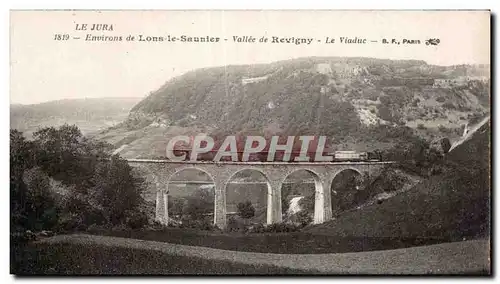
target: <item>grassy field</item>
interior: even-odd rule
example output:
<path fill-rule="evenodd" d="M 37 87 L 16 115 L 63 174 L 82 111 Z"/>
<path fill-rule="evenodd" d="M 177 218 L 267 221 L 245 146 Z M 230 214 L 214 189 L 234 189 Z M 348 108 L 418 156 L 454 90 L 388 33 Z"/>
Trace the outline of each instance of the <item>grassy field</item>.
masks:
<path fill-rule="evenodd" d="M 230 251 L 203 247 L 197 247 L 113 237 L 79 234 L 81 235 L 61 235 L 43 240 L 18 249 L 11 262 L 11 273 L 19 275 L 89 275 L 100 275 L 111 274 L 115 275 L 160 274 L 240 274 L 262 275 L 301 274 L 468 274 L 490 275 L 489 240 L 458 242 L 393 250 L 338 254 L 277 254 Z"/>
<path fill-rule="evenodd" d="M 93 246 L 77 244 L 38 244 L 24 247 L 14 247 L 16 257 L 11 258 L 11 273 L 18 275 L 104 275 L 109 274 L 113 275 L 148 274 L 152 275 L 165 274 L 180 274 L 184 275 L 199 274 L 250 274 L 254 275 L 269 274 L 277 275 L 284 274 L 310 274 L 314 272 L 258 264 L 254 265 L 240 264 L 229 261 L 209 260 L 193 257 L 170 255 L 162 252 L 143 249 L 137 249 L 102 246 Z"/>
<path fill-rule="evenodd" d="M 88 233 L 97 235 L 112 236 L 154 241 L 165 242 L 176 244 L 207 247 L 227 250 L 253 252 L 288 254 L 314 254 L 355 252 L 394 249 L 448 242 L 451 240 L 441 238 L 410 238 L 388 237 L 356 237 L 315 234 L 304 232 L 278 233 L 249 234 L 237 233 L 214 233 L 197 231 L 189 229 L 168 228 L 160 231 L 143 230 L 115 231 L 94 230 Z"/>

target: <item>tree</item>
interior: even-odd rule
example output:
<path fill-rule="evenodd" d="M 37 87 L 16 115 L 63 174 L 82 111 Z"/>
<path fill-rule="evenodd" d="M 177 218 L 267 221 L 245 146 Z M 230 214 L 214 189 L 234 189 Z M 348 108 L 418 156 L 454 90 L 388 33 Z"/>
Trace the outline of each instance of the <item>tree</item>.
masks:
<path fill-rule="evenodd" d="M 255 213 L 255 209 L 250 201 L 245 201 L 247 202 L 242 202 L 238 203 L 237 207 L 238 211 L 238 215 L 242 218 L 248 219 L 254 217 Z"/>
<path fill-rule="evenodd" d="M 28 188 L 27 205 L 27 212 L 29 228 L 37 230 L 48 229 L 52 229 L 57 223 L 59 216 L 59 209 L 56 203 L 55 195 L 51 190 L 50 181 L 48 175 L 46 174 L 38 168 L 35 168 L 25 171 L 24 178 Z"/>
<path fill-rule="evenodd" d="M 89 182 L 94 174 L 94 170 L 99 161 L 105 158 L 109 158 L 109 154 L 107 153 L 111 146 L 109 144 L 92 140 L 84 137 L 77 126 L 65 124 L 57 129 L 53 127 L 48 127 L 41 129 L 33 134 L 34 153 L 33 154 L 36 164 L 51 177 L 62 182 L 67 185 L 76 185 L 76 190 L 83 193 L 93 185 Z"/>
<path fill-rule="evenodd" d="M 50 229 L 59 222 L 58 228 L 68 229 L 83 228 L 92 224 L 101 224 L 105 222 L 113 224 L 121 223 L 136 227 L 146 222 L 145 214 L 139 209 L 143 201 L 141 194 L 143 187 L 143 179 L 136 177 L 127 162 L 117 156 L 110 157 L 109 152 L 111 145 L 84 137 L 76 126 L 64 125 L 58 128 L 48 127 L 41 129 L 33 134 L 33 141 L 27 141 L 18 130 L 10 130 L 10 163 L 11 217 L 11 229 L 36 229 Z M 61 181 L 64 193 L 60 199 L 52 189 L 52 180 Z"/>
<path fill-rule="evenodd" d="M 32 144 L 24 138 L 23 133 L 16 130 L 10 130 L 10 200 L 11 222 L 11 230 L 15 230 L 21 228 L 25 229 L 30 227 L 29 221 L 30 221 L 29 215 L 31 211 L 30 195 L 29 194 L 28 187 L 24 182 L 23 177 L 25 170 L 32 167 L 33 165 L 31 157 L 32 149 Z"/>
<path fill-rule="evenodd" d="M 26 169 L 33 167 L 34 162 L 33 159 L 33 143 L 25 139 L 22 132 L 15 130 L 10 130 L 10 173 L 11 181 L 18 182 L 22 179 L 25 168 Z"/>
<path fill-rule="evenodd" d="M 108 221 L 112 224 L 117 224 L 123 221 L 129 211 L 138 210 L 140 205 L 143 201 L 141 194 L 143 187 L 144 179 L 134 176 L 132 169 L 126 161 L 115 154 L 109 161 L 101 161 L 97 166 L 94 174 L 92 178 L 93 187 L 89 191 L 91 204 L 96 206 L 102 210 Z"/>

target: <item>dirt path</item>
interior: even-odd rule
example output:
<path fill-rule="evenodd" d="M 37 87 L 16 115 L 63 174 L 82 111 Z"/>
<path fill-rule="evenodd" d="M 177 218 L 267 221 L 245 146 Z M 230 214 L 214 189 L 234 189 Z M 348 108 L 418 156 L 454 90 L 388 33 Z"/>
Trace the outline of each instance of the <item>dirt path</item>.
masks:
<path fill-rule="evenodd" d="M 86 235 L 62 235 L 40 240 L 39 243 L 72 243 L 92 245 L 97 244 L 113 247 L 123 247 L 137 249 L 149 249 L 173 255 L 197 257 L 205 259 L 232 261 L 245 264 L 264 264 L 303 270 L 310 270 L 322 273 L 377 274 L 443 274 L 472 273 L 482 271 L 489 271 L 489 254 L 490 246 L 489 241 L 481 240 L 459 242 L 392 250 L 335 254 L 316 254 L 312 255 L 255 253 L 249 252 L 240 252 L 201 247 L 189 246 L 151 241 L 104 236 Z"/>

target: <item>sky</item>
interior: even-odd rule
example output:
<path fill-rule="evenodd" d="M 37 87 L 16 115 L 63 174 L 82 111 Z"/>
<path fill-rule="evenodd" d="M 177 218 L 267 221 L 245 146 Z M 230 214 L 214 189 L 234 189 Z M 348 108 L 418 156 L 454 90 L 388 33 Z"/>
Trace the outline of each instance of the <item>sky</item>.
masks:
<path fill-rule="evenodd" d="M 266 63 L 286 59 L 313 56 L 346 56 L 425 60 L 428 64 L 445 65 L 468 64 L 490 64 L 490 14 L 485 11 L 277 11 L 36 11 L 12 11 L 10 25 L 10 103 L 30 104 L 63 99 L 111 97 L 143 97 L 154 91 L 171 78 L 197 68 L 238 64 Z M 136 37 L 141 34 L 147 36 L 211 36 L 229 39 L 218 43 L 128 42 L 124 39 L 130 34 Z M 232 36 L 252 36 L 256 38 L 277 36 L 282 37 L 313 38 L 322 42 L 305 45 L 266 43 L 232 43 Z M 440 38 L 438 46 L 414 45 L 384 45 L 380 43 L 382 38 L 413 39 L 424 41 L 429 38 Z M 123 36 L 124 42 L 93 42 L 84 40 L 87 34 L 97 35 Z M 113 25 L 113 31 L 89 31 L 75 30 L 77 25 L 87 24 L 89 29 L 93 23 Z M 338 42 L 339 37 L 364 38 L 380 42 L 375 44 L 342 44 Z M 62 41 L 54 40 L 55 34 L 68 34 L 71 39 Z M 336 44 L 325 44 L 326 37 L 337 39 Z"/>

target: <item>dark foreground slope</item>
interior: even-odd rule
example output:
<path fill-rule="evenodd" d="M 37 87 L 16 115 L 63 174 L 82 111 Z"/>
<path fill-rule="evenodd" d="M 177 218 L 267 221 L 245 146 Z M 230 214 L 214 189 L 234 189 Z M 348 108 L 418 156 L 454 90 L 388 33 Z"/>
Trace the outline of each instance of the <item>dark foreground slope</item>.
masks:
<path fill-rule="evenodd" d="M 336 220 L 310 228 L 309 232 L 322 234 L 375 237 L 406 237 L 437 238 L 455 241 L 466 239 L 487 237 L 490 233 L 489 225 L 490 215 L 490 157 L 489 153 L 490 129 L 489 124 L 485 124 L 468 140 L 447 155 L 447 163 L 449 168 L 439 175 L 433 176 L 417 185 L 411 190 L 381 203 L 368 206 L 361 210 L 344 213 Z"/>
<path fill-rule="evenodd" d="M 489 244 L 485 241 L 471 241 L 450 243 L 403 249 L 343 254 L 330 254 L 306 255 L 239 252 L 208 248 L 179 245 L 112 237 L 81 235 L 50 237 L 37 243 L 38 248 L 30 254 L 31 258 L 25 257 L 24 267 L 31 268 L 26 273 L 71 274 L 222 274 L 299 274 L 303 273 L 314 274 L 475 274 L 488 275 L 490 270 L 488 255 Z"/>
<path fill-rule="evenodd" d="M 194 257 L 174 255 L 150 249 L 138 249 L 98 245 L 88 245 L 61 243 L 59 244 L 46 244 L 34 246 L 23 250 L 22 258 L 16 259 L 11 264 L 11 273 L 18 275 L 125 275 L 134 274 L 138 275 L 149 274 L 176 274 L 180 275 L 203 274 L 314 274 L 314 271 L 306 271 L 269 265 L 235 263 L 231 261 L 213 260 Z M 38 261 L 30 261 L 34 258 Z"/>

